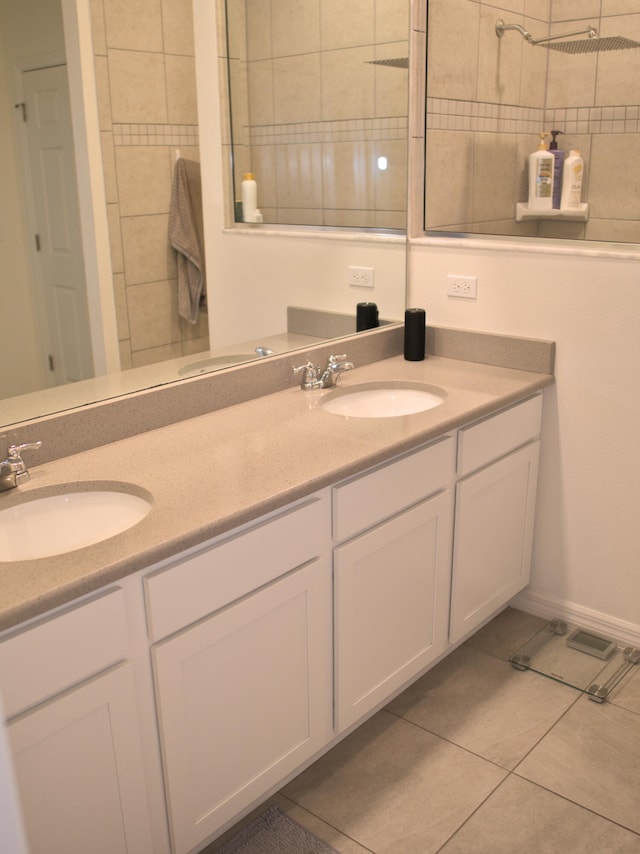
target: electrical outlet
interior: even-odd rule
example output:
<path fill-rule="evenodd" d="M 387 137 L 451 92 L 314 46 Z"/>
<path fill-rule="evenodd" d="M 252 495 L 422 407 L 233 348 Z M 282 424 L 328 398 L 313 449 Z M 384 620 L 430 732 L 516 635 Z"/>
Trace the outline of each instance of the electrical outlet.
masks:
<path fill-rule="evenodd" d="M 447 275 L 447 295 L 455 297 L 475 299 L 477 296 L 477 277 Z"/>
<path fill-rule="evenodd" d="M 368 267 L 362 267 L 348 266 L 348 285 L 353 287 L 374 288 L 374 268 Z"/>

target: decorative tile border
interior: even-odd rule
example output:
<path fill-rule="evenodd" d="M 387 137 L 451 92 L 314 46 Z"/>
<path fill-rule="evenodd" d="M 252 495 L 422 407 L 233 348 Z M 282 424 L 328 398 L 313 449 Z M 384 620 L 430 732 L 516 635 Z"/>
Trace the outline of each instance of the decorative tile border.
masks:
<path fill-rule="evenodd" d="M 199 146 L 199 130 L 198 125 L 168 124 L 117 124 L 113 124 L 114 146 L 151 146 L 155 145 L 186 146 Z"/>
<path fill-rule="evenodd" d="M 465 101 L 449 99 L 427 98 L 427 125 L 429 129 L 496 132 L 501 133 L 538 133 L 543 129 L 557 128 L 565 133 L 605 134 L 620 133 L 637 133 L 640 129 L 640 106 L 578 107 L 555 109 L 534 108 L 485 102 Z"/>
<path fill-rule="evenodd" d="M 244 127 L 244 138 L 249 146 L 259 146 L 281 144 L 355 141 L 404 140 L 408 139 L 408 116 L 367 119 L 356 119 L 249 126 Z"/>

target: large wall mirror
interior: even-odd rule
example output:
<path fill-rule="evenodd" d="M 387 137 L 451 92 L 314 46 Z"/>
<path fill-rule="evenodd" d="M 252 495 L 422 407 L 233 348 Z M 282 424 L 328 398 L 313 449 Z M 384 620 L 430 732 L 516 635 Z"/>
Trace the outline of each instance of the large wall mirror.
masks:
<path fill-rule="evenodd" d="M 229 0 L 228 11 L 223 0 L 152 0 L 143 6 L 106 0 L 0 0 L 0 147 L 7 190 L 0 202 L 1 299 L 13 315 L 0 340 L 0 427 L 196 374 L 355 331 L 356 303 L 377 301 L 382 319 L 400 319 L 404 307 L 409 3 L 405 0 L 369 0 L 345 11 L 343 4 L 316 0 Z M 208 308 L 193 324 L 178 316 L 176 261 L 166 240 L 171 190 L 177 158 L 190 160 L 202 166 Z M 68 168 L 57 143 L 31 142 L 27 128 L 35 115 L 51 125 L 60 103 L 44 96 L 57 74 L 57 89 L 70 88 L 71 157 L 76 142 L 77 190 L 67 181 Z M 249 169 L 256 171 L 264 221 L 259 227 L 234 222 L 234 177 Z M 42 288 L 42 251 L 51 248 L 55 281 L 66 275 L 58 266 L 80 245 L 75 271 L 79 288 Z M 38 172 L 48 169 L 49 185 L 69 190 L 69 201 L 48 195 L 38 201 Z M 373 289 L 349 285 L 350 267 L 374 270 Z M 230 120 L 228 68 L 238 71 L 244 88 L 231 93 L 233 116 Z M 269 57 L 256 54 L 256 33 L 269 34 Z M 267 79 L 248 74 L 250 63 L 271 68 Z M 86 248 L 107 254 L 107 276 Z M 322 70 L 322 89 L 330 101 L 317 101 L 316 66 Z M 314 105 L 310 114 L 292 114 L 301 102 Z M 80 199 L 77 217 L 69 208 L 75 191 Z M 39 203 L 48 219 L 36 230 Z M 303 188 L 299 179 L 307 171 L 315 180 Z M 66 352 L 54 353 L 56 335 Z M 35 113 L 26 103 L 36 93 Z M 85 141 L 82 153 L 77 150 L 78 134 Z M 226 20 L 235 22 L 227 40 Z M 101 173 L 96 181 L 96 151 Z"/>
<path fill-rule="evenodd" d="M 640 11 L 636 0 L 621 0 L 617 2 L 553 0 L 525 3 L 491 4 L 474 0 L 428 0 L 428 40 L 425 225 L 428 231 L 640 243 L 640 98 L 637 82 L 640 71 Z M 579 149 L 586 165 L 581 200 L 588 205 L 588 217 L 578 219 L 555 212 L 517 220 L 517 204 L 528 201 L 527 157 L 537 148 L 539 132 L 561 131 L 558 141 L 561 150 Z M 601 38 L 590 38 L 584 31 L 593 24 Z M 509 26 L 501 33 L 495 29 L 499 19 Z"/>

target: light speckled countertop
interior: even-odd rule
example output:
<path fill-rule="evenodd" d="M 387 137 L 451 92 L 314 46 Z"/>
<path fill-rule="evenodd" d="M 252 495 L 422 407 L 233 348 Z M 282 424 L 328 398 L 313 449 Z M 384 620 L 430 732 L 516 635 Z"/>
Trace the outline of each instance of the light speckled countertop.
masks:
<path fill-rule="evenodd" d="M 448 398 L 435 409 L 408 416 L 378 419 L 343 418 L 320 409 L 319 402 L 333 390 L 302 392 L 297 386 L 33 467 L 29 484 L 0 495 L 0 510 L 31 497 L 40 490 L 53 491 L 61 485 L 102 482 L 133 486 L 152 495 L 154 509 L 136 527 L 103 542 L 59 556 L 0 564 L 0 629 L 7 628 L 196 545 L 349 476 L 534 393 L 553 382 L 552 375 L 433 356 L 421 362 L 409 362 L 399 355 L 346 372 L 341 379 L 342 389 L 364 382 L 393 379 L 424 383 L 444 389 Z"/>

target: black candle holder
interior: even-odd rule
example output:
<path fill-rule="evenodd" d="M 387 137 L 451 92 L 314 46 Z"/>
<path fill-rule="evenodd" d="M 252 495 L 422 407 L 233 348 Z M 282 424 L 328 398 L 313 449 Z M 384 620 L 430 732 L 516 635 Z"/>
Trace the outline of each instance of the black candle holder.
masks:
<path fill-rule="evenodd" d="M 425 356 L 426 326 L 426 313 L 424 309 L 416 308 L 409 308 L 405 312 L 404 349 L 404 356 L 405 360 L 414 361 L 424 360 Z"/>
<path fill-rule="evenodd" d="M 357 304 L 356 331 L 361 331 L 379 327 L 379 322 L 378 309 L 376 304 L 372 302 L 362 302 Z"/>

